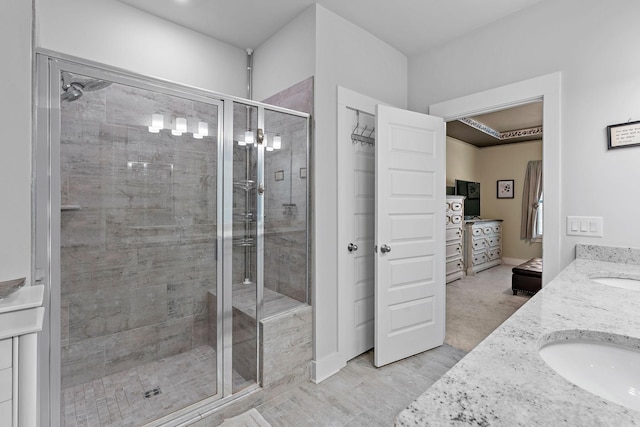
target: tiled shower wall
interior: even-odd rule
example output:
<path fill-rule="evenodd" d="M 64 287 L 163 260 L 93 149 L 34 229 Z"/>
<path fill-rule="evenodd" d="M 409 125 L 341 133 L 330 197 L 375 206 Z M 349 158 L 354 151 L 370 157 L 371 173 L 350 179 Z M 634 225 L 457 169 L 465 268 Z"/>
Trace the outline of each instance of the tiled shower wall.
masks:
<path fill-rule="evenodd" d="M 265 276 L 265 287 L 302 302 L 307 302 L 306 282 L 307 260 L 307 152 L 306 142 L 307 136 L 306 121 L 300 117 L 265 111 L 265 129 L 279 129 L 282 140 L 282 149 L 265 153 L 265 213 Z"/>
<path fill-rule="evenodd" d="M 216 286 L 216 177 L 217 111 L 215 106 L 116 84 L 105 89 L 86 93 L 76 101 L 61 103 L 61 180 L 61 270 L 62 278 L 61 301 L 62 387 L 67 387 L 185 351 L 207 342 L 207 291 Z M 175 117 L 187 117 L 189 133 L 174 137 L 166 129 L 157 134 L 147 132 L 152 113 L 162 113 L 165 118 L 165 128 L 174 126 Z M 209 123 L 209 136 L 199 140 L 190 134 L 198 120 Z"/>
<path fill-rule="evenodd" d="M 307 122 L 298 117 L 265 111 L 265 129 L 270 130 L 279 130 L 282 137 L 282 151 L 265 152 L 265 185 L 267 189 L 265 203 L 265 266 L 265 287 L 288 296 L 302 302 L 311 303 L 307 296 L 312 293 L 307 291 L 308 266 L 306 261 L 312 257 L 308 254 L 310 246 L 307 241 L 307 228 L 311 227 L 307 222 L 307 212 L 310 208 L 306 182 L 311 178 L 311 171 L 307 169 L 307 136 L 311 131 L 307 126 Z M 313 114 L 313 76 L 266 99 L 265 103 Z M 278 181 L 275 176 L 284 178 Z"/>

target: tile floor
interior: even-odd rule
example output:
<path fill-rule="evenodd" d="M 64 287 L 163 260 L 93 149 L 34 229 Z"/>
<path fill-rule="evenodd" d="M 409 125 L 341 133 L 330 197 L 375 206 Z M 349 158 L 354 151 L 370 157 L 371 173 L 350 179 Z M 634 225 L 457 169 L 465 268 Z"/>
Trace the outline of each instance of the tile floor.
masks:
<path fill-rule="evenodd" d="M 272 426 L 391 426 L 396 415 L 429 387 L 467 353 L 446 344 L 437 348 L 380 368 L 374 368 L 372 350 L 350 361 L 339 373 L 318 384 L 309 382 L 282 394 L 256 408 Z M 215 351 L 206 345 L 190 351 L 97 380 L 65 389 L 62 394 L 63 427 L 130 427 L 139 426 L 215 394 Z M 161 393 L 146 398 L 144 393 L 158 387 Z M 199 425 L 212 426 L 203 419 Z"/>
<path fill-rule="evenodd" d="M 268 423 L 274 427 L 283 426 L 392 426 L 396 415 L 427 389 L 467 353 L 446 344 L 437 348 L 380 368 L 375 368 L 373 364 L 373 352 L 369 351 L 351 361 L 341 371 L 319 384 L 309 382 L 282 394 L 256 408 Z"/>
<path fill-rule="evenodd" d="M 372 350 L 350 361 L 341 371 L 319 384 L 308 382 L 256 407 L 265 420 L 273 426 L 391 426 L 397 414 L 426 390 L 465 355 L 467 351 L 445 345 L 380 368 L 374 368 Z M 65 390 L 63 394 L 64 427 L 79 426 L 137 426 L 176 410 L 183 406 L 209 396 L 213 393 L 215 354 L 209 346 L 201 348 L 109 377 Z M 162 393 L 145 399 L 144 392 L 159 385 Z M 209 427 L 217 424 L 204 419 L 195 425 Z M 184 372 L 190 372 L 194 375 L 185 378 Z"/>
<path fill-rule="evenodd" d="M 196 349 L 86 383 L 65 389 L 62 393 L 62 427 L 128 427 L 139 426 L 215 394 L 216 380 L 215 367 L 216 361 L 215 352 L 211 347 L 201 346 Z M 151 393 L 147 398 L 144 393 L 157 388 L 161 391 L 157 394 Z"/>

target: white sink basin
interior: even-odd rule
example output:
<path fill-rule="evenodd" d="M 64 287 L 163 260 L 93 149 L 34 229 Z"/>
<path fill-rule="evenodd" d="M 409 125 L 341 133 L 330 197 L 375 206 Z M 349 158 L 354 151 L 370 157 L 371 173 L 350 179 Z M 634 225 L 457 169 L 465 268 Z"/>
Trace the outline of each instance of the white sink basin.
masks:
<path fill-rule="evenodd" d="M 600 340 L 582 339 L 575 339 L 550 342 L 539 349 L 539 353 L 543 360 L 560 375 L 574 384 L 609 401 L 619 404 L 633 410 L 640 411 L 640 349 L 614 344 Z"/>
<path fill-rule="evenodd" d="M 629 278 L 605 277 L 598 277 L 590 279 L 598 283 L 616 287 L 633 290 L 640 290 L 640 280 L 637 280 Z"/>

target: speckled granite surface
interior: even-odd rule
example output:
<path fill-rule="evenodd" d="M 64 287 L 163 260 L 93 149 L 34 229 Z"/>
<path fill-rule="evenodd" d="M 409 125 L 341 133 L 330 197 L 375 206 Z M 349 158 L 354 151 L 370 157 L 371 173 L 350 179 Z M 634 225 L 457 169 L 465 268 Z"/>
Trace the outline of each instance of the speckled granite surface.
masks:
<path fill-rule="evenodd" d="M 605 400 L 570 383 L 546 365 L 537 352 L 541 345 L 556 338 L 568 339 L 586 334 L 616 334 L 618 339 L 640 340 L 640 291 L 618 288 L 597 283 L 589 279 L 599 277 L 619 277 L 640 279 L 640 266 L 634 261 L 638 250 L 606 248 L 595 246 L 583 246 L 576 251 L 579 257 L 488 337 L 399 415 L 396 420 L 396 426 L 441 426 L 458 425 L 509 426 L 604 425 L 627 426 L 640 425 L 640 413 Z"/>

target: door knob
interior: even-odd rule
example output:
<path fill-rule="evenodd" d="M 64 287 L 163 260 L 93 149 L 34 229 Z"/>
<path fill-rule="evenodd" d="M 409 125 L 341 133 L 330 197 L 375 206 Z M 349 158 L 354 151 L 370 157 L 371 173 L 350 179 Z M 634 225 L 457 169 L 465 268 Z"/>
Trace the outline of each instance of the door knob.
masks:
<path fill-rule="evenodd" d="M 353 252 L 358 250 L 358 246 L 356 244 L 350 243 L 349 243 L 347 247 L 347 248 L 349 252 Z"/>
<path fill-rule="evenodd" d="M 383 244 L 380 249 L 382 253 L 386 253 L 391 252 L 391 248 L 388 245 L 384 244 Z"/>

